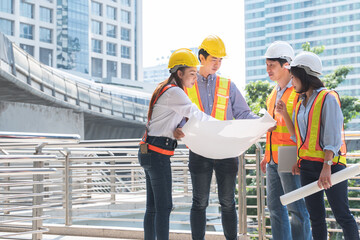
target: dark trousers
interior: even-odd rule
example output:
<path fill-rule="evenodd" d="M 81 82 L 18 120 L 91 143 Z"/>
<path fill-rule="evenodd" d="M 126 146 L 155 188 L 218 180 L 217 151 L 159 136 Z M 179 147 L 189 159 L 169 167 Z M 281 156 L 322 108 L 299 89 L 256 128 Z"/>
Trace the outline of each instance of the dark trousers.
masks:
<path fill-rule="evenodd" d="M 171 211 L 173 206 L 172 199 L 172 177 L 170 156 L 149 150 L 147 154 L 142 154 L 139 150 L 138 157 L 139 161 L 144 170 L 146 177 L 146 189 L 147 193 L 146 204 L 146 211 L 144 217 L 144 240 L 169 240 L 169 227 L 170 223 L 169 220 Z M 169 138 L 148 136 L 147 143 L 151 144 L 166 150 L 172 150 L 176 147 L 177 141 Z"/>
<path fill-rule="evenodd" d="M 333 213 L 337 222 L 342 228 L 345 240 L 359 240 L 359 235 L 358 228 L 353 216 L 349 210 L 348 193 L 348 183 L 347 180 L 332 186 L 330 189 L 320 191 L 305 198 L 306 205 L 310 216 L 313 238 L 315 240 L 328 240 L 327 234 L 326 215 L 324 199 L 324 192 L 325 192 L 329 203 Z M 318 180 L 324 163 L 302 160 L 301 165 L 300 174 L 302 187 L 303 186 Z M 332 165 L 331 170 L 331 174 L 342 170 L 346 167 L 337 163 L 337 165 Z"/>
<path fill-rule="evenodd" d="M 235 191 L 236 177 L 238 169 L 238 158 L 233 158 L 217 160 L 203 157 L 190 151 L 189 160 L 189 168 L 191 175 L 193 191 L 193 201 L 190 215 L 191 231 L 193 240 L 201 240 L 205 239 L 206 217 L 206 211 L 209 201 L 209 197 L 210 187 L 213 171 L 215 171 L 216 178 L 218 186 L 218 196 L 221 207 L 221 215 L 224 234 L 227 240 L 233 240 L 237 239 L 237 215 L 235 205 Z"/>

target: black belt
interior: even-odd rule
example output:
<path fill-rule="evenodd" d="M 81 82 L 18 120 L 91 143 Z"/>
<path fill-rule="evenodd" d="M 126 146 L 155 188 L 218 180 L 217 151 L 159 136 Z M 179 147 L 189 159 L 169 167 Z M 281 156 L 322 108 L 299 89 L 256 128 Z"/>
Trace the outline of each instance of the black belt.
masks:
<path fill-rule="evenodd" d="M 164 149 L 173 150 L 177 147 L 177 140 L 172 139 L 167 137 L 151 136 L 147 136 L 146 141 L 146 142 L 150 144 Z"/>

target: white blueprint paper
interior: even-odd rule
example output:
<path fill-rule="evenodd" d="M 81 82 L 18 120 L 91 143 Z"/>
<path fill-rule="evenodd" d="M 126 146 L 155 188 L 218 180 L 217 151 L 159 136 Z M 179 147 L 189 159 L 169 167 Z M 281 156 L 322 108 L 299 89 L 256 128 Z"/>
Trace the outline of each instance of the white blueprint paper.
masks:
<path fill-rule="evenodd" d="M 275 125 L 276 121 L 265 111 L 265 115 L 261 118 L 257 119 L 245 119 L 221 121 L 200 121 L 195 118 L 190 118 L 188 122 L 183 126 L 182 130 L 186 136 L 182 140 L 190 150 L 204 157 L 216 159 L 221 159 L 239 156 L 267 132 L 267 130 Z"/>

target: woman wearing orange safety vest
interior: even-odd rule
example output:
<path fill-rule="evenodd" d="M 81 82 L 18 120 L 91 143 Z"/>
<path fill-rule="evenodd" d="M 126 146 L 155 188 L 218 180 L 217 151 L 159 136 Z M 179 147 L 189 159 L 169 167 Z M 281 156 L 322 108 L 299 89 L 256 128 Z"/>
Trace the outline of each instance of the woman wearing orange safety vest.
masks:
<path fill-rule="evenodd" d="M 300 174 L 301 182 L 303 186 L 318 180 L 318 186 L 325 189 L 305 198 L 306 205 L 309 213 L 312 227 L 312 232 L 314 240 L 327 240 L 327 236 L 326 213 L 324 201 L 324 191 L 336 220 L 342 228 L 345 240 L 359 240 L 359 234 L 357 225 L 349 209 L 348 198 L 348 185 L 347 180 L 332 186 L 330 175 L 346 168 L 346 147 L 344 139 L 343 126 L 343 117 L 340 106 L 340 102 L 338 94 L 334 91 L 327 90 L 319 78 L 322 70 L 322 64 L 320 59 L 317 55 L 310 52 L 303 52 L 296 56 L 290 65 L 290 70 L 293 77 L 292 83 L 297 93 L 302 94 L 297 104 L 293 114 L 293 122 L 287 112 L 284 102 L 279 102 L 275 110 L 284 117 L 289 131 L 296 142 L 298 151 L 298 162 L 293 168 L 293 174 Z"/>
<path fill-rule="evenodd" d="M 173 132 L 184 117 L 195 117 L 201 120 L 209 120 L 211 117 L 200 111 L 196 105 L 192 103 L 183 90 L 186 87 L 191 88 L 197 79 L 197 67 L 199 62 L 195 55 L 188 49 L 183 48 L 175 51 L 171 56 L 169 60 L 170 77 L 158 85 L 153 94 L 150 103 L 148 114 L 148 122 L 144 136 L 140 144 L 138 159 L 146 174 L 146 185 L 147 193 L 146 212 L 144 218 L 144 240 L 164 240 L 169 239 L 169 218 L 172 207 L 172 180 L 170 162 L 170 158 L 174 153 L 177 142 L 173 135 Z"/>

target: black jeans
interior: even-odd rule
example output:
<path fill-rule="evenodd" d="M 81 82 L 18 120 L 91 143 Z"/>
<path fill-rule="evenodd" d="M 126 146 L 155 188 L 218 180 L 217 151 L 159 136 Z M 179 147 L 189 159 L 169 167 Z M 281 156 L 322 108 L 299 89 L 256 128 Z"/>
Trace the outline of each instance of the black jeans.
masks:
<path fill-rule="evenodd" d="M 189 162 L 189 168 L 191 175 L 193 191 L 193 201 L 190 215 L 191 231 L 193 240 L 201 240 L 205 239 L 206 217 L 206 211 L 209 201 L 210 186 L 213 173 L 214 170 L 215 172 L 218 188 L 218 196 L 221 207 L 221 212 L 222 224 L 225 237 L 228 240 L 237 240 L 237 215 L 235 205 L 235 191 L 236 177 L 238 169 L 238 158 L 231 158 L 218 160 L 206 158 L 190 151 Z"/>
<path fill-rule="evenodd" d="M 169 220 L 171 211 L 173 206 L 172 199 L 172 177 L 170 156 L 149 150 L 147 154 L 142 154 L 139 150 L 138 157 L 139 161 L 144 170 L 146 177 L 146 189 L 147 193 L 146 210 L 144 217 L 144 240 L 169 240 Z M 158 137 L 148 136 L 146 143 L 154 145 L 163 149 L 174 150 L 177 144 L 176 140 L 164 137 Z"/>
<path fill-rule="evenodd" d="M 345 240 L 359 240 L 359 235 L 358 228 L 353 216 L 349 210 L 348 195 L 348 182 L 347 180 L 332 186 L 330 189 L 320 191 L 305 198 L 306 205 L 310 216 L 313 238 L 315 240 L 327 240 L 327 234 L 326 215 L 324 199 L 324 192 L 325 192 L 329 203 L 333 213 L 337 222 L 342 228 Z M 302 160 L 301 165 L 300 174 L 302 187 L 303 186 L 318 180 L 324 163 Z M 338 164 L 331 166 L 331 174 L 343 170 L 345 166 Z"/>

